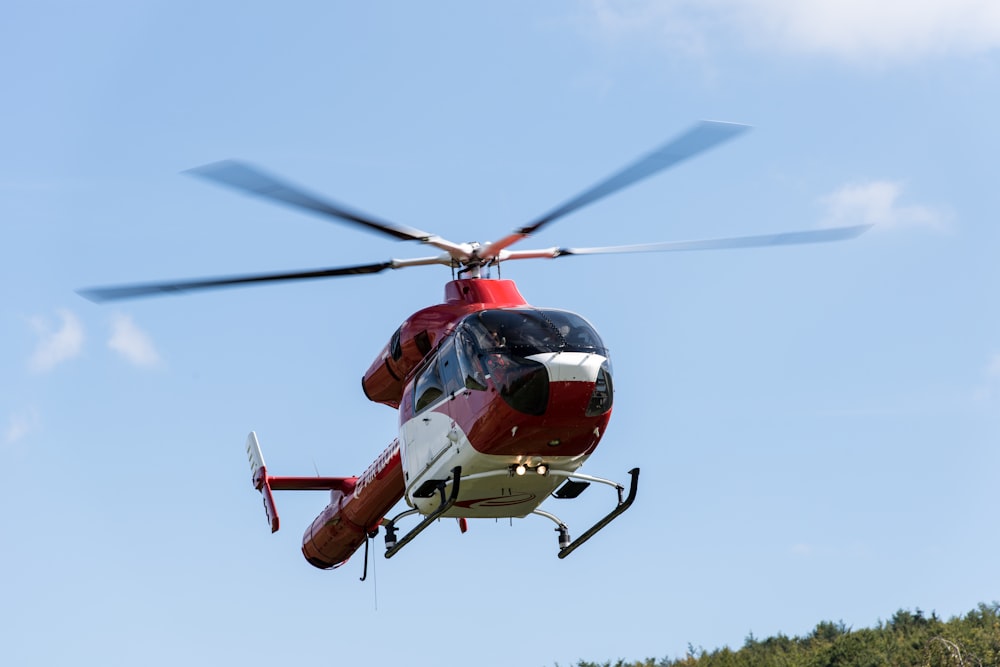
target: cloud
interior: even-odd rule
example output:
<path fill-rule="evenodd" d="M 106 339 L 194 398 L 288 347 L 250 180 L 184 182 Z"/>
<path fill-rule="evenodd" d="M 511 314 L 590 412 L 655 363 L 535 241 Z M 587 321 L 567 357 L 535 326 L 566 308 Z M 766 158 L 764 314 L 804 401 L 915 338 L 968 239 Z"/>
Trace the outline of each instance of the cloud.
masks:
<path fill-rule="evenodd" d="M 815 54 L 863 64 L 908 61 L 951 54 L 966 55 L 1000 49 L 1000 4 L 994 0 L 749 0 L 592 0 L 592 15 L 601 33 L 608 37 L 653 37 L 672 50 L 692 52 L 692 45 L 721 44 L 736 41 L 763 51 Z"/>
<path fill-rule="evenodd" d="M 992 379 L 1000 379 L 1000 353 L 994 353 L 987 366 L 986 372 L 988 377 Z"/>
<path fill-rule="evenodd" d="M 4 440 L 5 444 L 12 444 L 21 440 L 31 433 L 37 430 L 40 425 L 40 419 L 37 410 L 33 408 L 30 408 L 21 412 L 11 415 L 8 421 L 8 425 L 4 433 Z"/>
<path fill-rule="evenodd" d="M 979 403 L 992 403 L 994 397 L 1000 387 L 1000 353 L 993 353 L 986 363 L 982 372 L 984 379 L 974 390 L 973 395 L 974 400 Z"/>
<path fill-rule="evenodd" d="M 810 544 L 799 543 L 792 545 L 791 549 L 791 553 L 796 556 L 803 557 L 812 556 L 814 549 Z"/>
<path fill-rule="evenodd" d="M 113 316 L 111 324 L 112 330 L 111 336 L 108 342 L 108 347 L 117 353 L 133 365 L 146 368 L 152 368 L 160 365 L 161 359 L 150 337 L 136 326 L 130 317 L 126 315 L 118 314 Z"/>
<path fill-rule="evenodd" d="M 58 365 L 79 355 L 82 350 L 84 338 L 83 328 L 76 316 L 68 310 L 62 309 L 57 312 L 62 322 L 58 329 L 53 330 L 48 321 L 40 317 L 34 317 L 29 320 L 32 327 L 39 336 L 39 340 L 33 353 L 29 360 L 29 367 L 32 371 L 41 373 L 50 371 Z"/>
<path fill-rule="evenodd" d="M 708 39 L 712 21 L 706 17 L 699 16 L 698 3 L 686 1 L 667 0 L 662 2 L 654 0 L 624 1 L 616 0 L 593 0 L 591 4 L 592 16 L 598 35 L 602 38 L 613 42 L 640 39 L 649 42 L 658 43 L 671 50 L 694 56 L 704 56 L 708 49 Z"/>
<path fill-rule="evenodd" d="M 922 205 L 902 205 L 897 202 L 904 188 L 900 183 L 887 181 L 873 181 L 866 183 L 846 185 L 821 199 L 826 211 L 822 224 L 825 227 L 864 224 L 875 224 L 883 228 L 922 228 L 940 230 L 947 229 L 952 217 L 946 212 Z"/>
<path fill-rule="evenodd" d="M 932 56 L 985 52 L 1000 47 L 1000 3 L 992 0 L 820 0 L 723 0 L 715 4 L 735 9 L 745 31 L 762 26 L 766 35 L 780 46 L 794 51 L 830 55 L 850 61 L 873 59 L 884 61 L 912 60 Z"/>

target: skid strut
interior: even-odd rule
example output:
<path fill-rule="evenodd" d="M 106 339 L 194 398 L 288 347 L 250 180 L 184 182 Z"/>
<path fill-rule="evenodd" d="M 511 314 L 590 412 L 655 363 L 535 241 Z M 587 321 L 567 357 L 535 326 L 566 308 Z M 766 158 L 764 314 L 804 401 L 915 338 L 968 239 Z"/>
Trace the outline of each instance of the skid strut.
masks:
<path fill-rule="evenodd" d="M 396 521 L 406 516 L 416 514 L 419 510 L 411 509 L 403 512 L 395 517 L 384 522 L 386 551 L 385 558 L 390 558 L 413 539 L 434 521 L 439 518 L 453 506 L 458 497 L 462 467 L 458 466 L 452 469 L 452 479 L 439 481 L 436 488 L 440 495 L 441 504 L 435 510 L 429 514 L 415 527 L 397 541 L 396 530 Z M 449 480 L 451 484 L 450 494 L 446 497 L 445 490 Z"/>
<path fill-rule="evenodd" d="M 556 517 L 548 513 L 537 510 L 533 513 L 543 516 L 552 520 L 558 525 L 557 530 L 559 534 L 559 548 L 558 557 L 563 559 L 588 540 L 631 506 L 635 499 L 639 472 L 639 468 L 634 468 L 629 471 L 631 478 L 630 488 L 627 497 L 623 497 L 624 488 L 619 485 L 615 485 L 618 495 L 618 504 L 614 509 L 574 541 L 570 541 L 570 537 L 567 526 Z M 605 481 L 595 478 L 588 478 L 594 481 Z"/>

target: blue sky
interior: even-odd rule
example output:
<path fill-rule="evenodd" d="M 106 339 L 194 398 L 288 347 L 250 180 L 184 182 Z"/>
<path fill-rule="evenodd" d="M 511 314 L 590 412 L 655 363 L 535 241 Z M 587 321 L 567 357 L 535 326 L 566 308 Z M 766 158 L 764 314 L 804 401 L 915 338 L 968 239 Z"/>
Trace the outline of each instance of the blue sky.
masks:
<path fill-rule="evenodd" d="M 13 664 L 116 665 L 326 663 L 533 665 L 683 655 L 687 647 L 740 647 L 746 635 L 805 634 L 824 619 L 863 628 L 915 606 L 947 617 L 1000 598 L 995 487 L 1000 465 L 1000 277 L 996 156 L 1000 153 L 1000 10 L 990 0 L 852 1 L 614 1 L 534 3 L 116 2 L 14 2 L 0 26 L 1 257 L 0 441 L 5 485 L 0 636 Z M 609 432 L 584 471 L 625 480 L 629 467 L 642 467 L 638 501 L 628 513 L 563 562 L 548 521 L 476 522 L 465 536 L 450 521 L 435 526 L 360 583 L 361 554 L 338 572 L 314 571 L 299 554 L 301 533 L 326 501 L 322 494 L 279 495 L 284 529 L 271 536 L 243 454 L 244 436 L 254 428 L 275 474 L 359 474 L 396 434 L 396 413 L 363 398 L 359 378 L 402 319 L 441 298 L 448 270 L 429 266 L 370 276 L 95 306 L 74 293 L 81 287 L 172 278 L 346 265 L 427 252 L 234 193 L 181 173 L 218 159 L 241 158 L 363 211 L 457 241 L 496 240 L 701 119 L 736 121 L 755 126 L 747 135 L 551 225 L 521 248 L 640 243 L 876 223 L 874 231 L 847 243 L 745 251 L 567 258 L 505 265 L 530 303 L 579 311 L 595 324 L 613 354 L 617 400 Z M 606 500 L 588 492 L 576 506 L 548 505 L 579 532 Z"/>

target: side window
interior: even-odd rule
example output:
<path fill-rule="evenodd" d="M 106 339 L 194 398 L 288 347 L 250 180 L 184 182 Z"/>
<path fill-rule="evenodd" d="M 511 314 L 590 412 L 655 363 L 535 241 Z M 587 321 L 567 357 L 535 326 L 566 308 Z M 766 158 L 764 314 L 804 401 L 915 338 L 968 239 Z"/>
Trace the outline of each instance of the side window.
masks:
<path fill-rule="evenodd" d="M 462 389 L 486 390 L 485 379 L 474 346 L 464 332 L 460 332 L 444 343 L 437 356 L 438 371 L 444 393 L 451 396 Z"/>
<path fill-rule="evenodd" d="M 419 412 L 429 407 L 445 395 L 452 395 L 464 389 L 469 389 L 481 391 L 486 389 L 486 382 L 475 345 L 467 334 L 461 332 L 444 342 L 429 365 L 418 375 L 414 389 L 414 411 Z"/>
<path fill-rule="evenodd" d="M 469 389 L 478 390 L 486 390 L 486 384 L 485 376 L 480 362 L 478 350 L 471 335 L 463 329 L 459 331 L 456 337 L 455 348 L 464 386 Z"/>
<path fill-rule="evenodd" d="M 399 361 L 402 355 L 401 340 L 401 326 L 393 334 L 390 341 L 390 352 L 391 358 L 395 361 Z"/>
<path fill-rule="evenodd" d="M 435 360 L 423 370 L 416 381 L 414 395 L 414 408 L 415 412 L 419 412 L 425 409 L 438 400 L 444 394 L 441 380 L 438 374 L 437 362 Z"/>
<path fill-rule="evenodd" d="M 454 339 L 445 342 L 438 354 L 437 361 L 439 374 L 442 384 L 444 393 L 450 395 L 464 387 L 464 382 L 457 356 L 455 352 Z"/>

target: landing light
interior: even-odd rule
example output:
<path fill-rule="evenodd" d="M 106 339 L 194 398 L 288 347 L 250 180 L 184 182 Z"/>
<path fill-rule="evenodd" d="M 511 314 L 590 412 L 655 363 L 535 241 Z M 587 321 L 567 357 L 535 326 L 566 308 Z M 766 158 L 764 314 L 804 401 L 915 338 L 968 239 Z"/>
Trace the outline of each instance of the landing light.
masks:
<path fill-rule="evenodd" d="M 534 466 L 527 465 L 523 463 L 509 465 L 509 475 L 523 476 L 530 470 L 541 476 L 547 476 L 549 473 L 549 468 L 548 464 L 540 463 Z"/>

